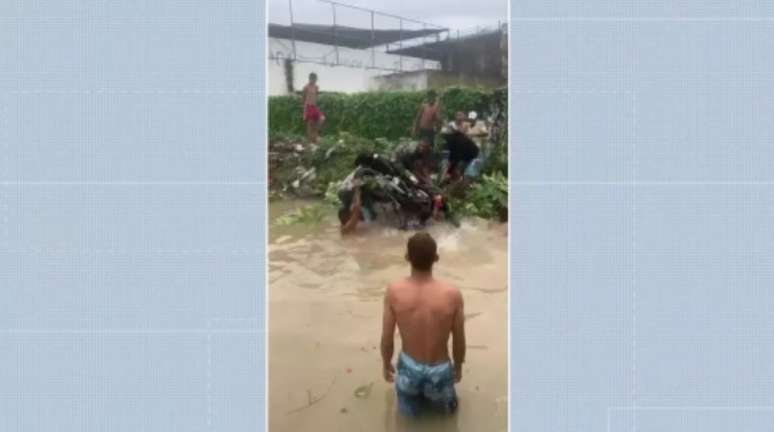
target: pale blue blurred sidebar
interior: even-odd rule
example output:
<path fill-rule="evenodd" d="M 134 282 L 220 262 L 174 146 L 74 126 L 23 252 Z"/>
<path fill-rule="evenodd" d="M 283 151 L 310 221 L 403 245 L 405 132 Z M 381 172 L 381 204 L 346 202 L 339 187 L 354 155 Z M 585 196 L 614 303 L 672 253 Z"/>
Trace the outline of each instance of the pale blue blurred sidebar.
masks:
<path fill-rule="evenodd" d="M 265 215 L 264 4 L 250 0 L 200 2 L 184 0 L 122 1 L 42 0 L 0 2 L 0 340 L 0 431 L 152 432 L 259 431 L 265 427 L 264 347 Z"/>
<path fill-rule="evenodd" d="M 774 247 L 774 145 L 774 5 L 764 2 L 582 1 L 526 0 L 511 3 L 511 115 L 511 431 L 687 432 L 770 431 L 774 425 Z"/>

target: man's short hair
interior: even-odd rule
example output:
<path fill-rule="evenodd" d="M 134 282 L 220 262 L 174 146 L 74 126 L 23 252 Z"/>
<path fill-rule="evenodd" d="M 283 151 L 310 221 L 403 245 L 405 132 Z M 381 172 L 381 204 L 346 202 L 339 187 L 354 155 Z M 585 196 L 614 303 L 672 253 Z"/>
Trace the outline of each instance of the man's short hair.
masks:
<path fill-rule="evenodd" d="M 429 90 L 427 93 L 427 100 L 432 101 L 436 100 L 437 98 L 437 92 L 434 90 Z"/>
<path fill-rule="evenodd" d="M 316 80 L 318 78 L 316 73 L 313 72 L 309 74 L 309 79 L 312 80 Z"/>
<path fill-rule="evenodd" d="M 408 241 L 407 246 L 407 257 L 413 268 L 422 271 L 427 271 L 431 270 L 433 265 L 438 259 L 437 252 L 437 246 L 435 241 L 429 233 L 422 232 L 413 235 Z"/>

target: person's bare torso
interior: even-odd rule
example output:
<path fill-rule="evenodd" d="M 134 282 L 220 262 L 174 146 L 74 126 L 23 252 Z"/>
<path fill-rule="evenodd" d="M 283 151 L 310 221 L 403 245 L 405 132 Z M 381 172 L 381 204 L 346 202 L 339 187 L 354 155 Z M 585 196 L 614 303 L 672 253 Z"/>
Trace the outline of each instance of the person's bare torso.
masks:
<path fill-rule="evenodd" d="M 307 84 L 304 89 L 304 100 L 305 104 L 310 105 L 316 105 L 317 97 L 318 93 L 318 89 L 317 85 Z"/>
<path fill-rule="evenodd" d="M 393 283 L 390 289 L 390 303 L 396 319 L 402 341 L 402 350 L 411 357 L 420 362 L 431 364 L 441 363 L 450 360 L 447 346 L 457 310 L 456 300 L 457 290 L 446 284 L 431 278 L 423 281 L 419 281 L 409 278 Z"/>
<path fill-rule="evenodd" d="M 432 105 L 428 104 L 423 104 L 422 111 L 420 118 L 419 127 L 422 129 L 434 129 L 437 123 L 439 114 L 438 111 L 438 103 Z"/>

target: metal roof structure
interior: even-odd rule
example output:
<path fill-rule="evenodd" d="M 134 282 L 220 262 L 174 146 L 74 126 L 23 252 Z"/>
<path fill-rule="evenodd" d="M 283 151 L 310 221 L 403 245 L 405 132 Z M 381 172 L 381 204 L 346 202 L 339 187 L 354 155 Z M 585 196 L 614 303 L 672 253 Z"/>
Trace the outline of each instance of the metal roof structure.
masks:
<path fill-rule="evenodd" d="M 278 38 L 358 49 L 366 49 L 382 45 L 386 45 L 416 38 L 425 37 L 440 34 L 447 29 L 420 29 L 416 30 L 398 29 L 372 29 L 344 26 L 297 23 L 290 25 L 284 25 L 269 23 L 269 37 Z"/>
<path fill-rule="evenodd" d="M 388 50 L 386 53 L 437 61 L 444 61 L 449 52 L 463 44 L 470 43 L 484 43 L 489 42 L 490 45 L 499 45 L 501 36 L 499 31 L 492 31 L 490 32 L 483 32 L 459 38 L 448 38 L 419 45 L 404 47 L 400 47 Z"/>

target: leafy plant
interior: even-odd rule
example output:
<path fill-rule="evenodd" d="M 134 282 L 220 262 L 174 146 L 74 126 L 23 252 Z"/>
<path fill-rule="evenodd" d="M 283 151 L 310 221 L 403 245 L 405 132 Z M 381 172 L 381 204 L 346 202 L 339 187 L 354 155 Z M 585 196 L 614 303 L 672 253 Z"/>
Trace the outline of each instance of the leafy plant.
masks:
<path fill-rule="evenodd" d="M 338 193 L 340 187 L 342 183 L 341 181 L 334 181 L 329 183 L 324 196 L 324 202 L 329 205 L 336 207 L 338 207 L 340 203 Z"/>
<path fill-rule="evenodd" d="M 414 119 L 418 108 L 425 98 L 426 91 L 398 91 L 394 92 L 367 92 L 351 94 L 331 93 L 321 93 L 318 99 L 318 105 L 327 117 L 323 129 L 323 135 L 335 135 L 344 131 L 369 139 L 385 138 L 393 140 L 410 135 Z M 440 99 L 445 117 L 450 120 L 456 111 L 467 112 L 475 109 L 480 115 L 488 115 L 494 107 L 506 109 L 507 93 L 505 89 L 490 90 L 462 87 L 451 87 L 441 92 Z M 300 97 L 296 95 L 274 96 L 269 98 L 269 122 L 270 136 L 280 133 L 288 133 L 303 134 L 302 109 Z"/>
<path fill-rule="evenodd" d="M 459 215 L 466 216 L 475 216 L 487 219 L 492 219 L 498 217 L 501 213 L 503 209 L 507 209 L 508 191 L 507 179 L 503 174 L 498 172 L 491 175 L 483 175 L 480 182 L 472 185 L 463 195 L 454 197 L 450 199 L 450 204 L 454 212 Z"/>

